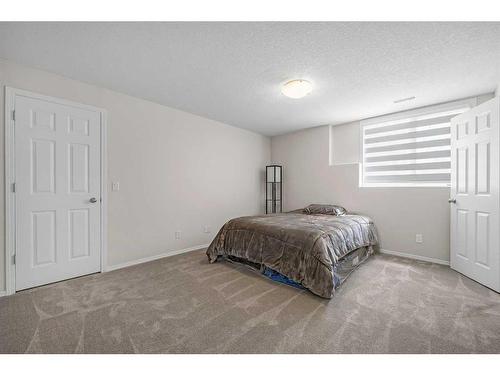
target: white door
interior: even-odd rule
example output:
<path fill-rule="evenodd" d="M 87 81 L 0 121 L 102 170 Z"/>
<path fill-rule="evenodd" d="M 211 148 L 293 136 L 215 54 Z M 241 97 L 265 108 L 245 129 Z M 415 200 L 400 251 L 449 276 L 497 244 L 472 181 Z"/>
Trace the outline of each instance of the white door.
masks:
<path fill-rule="evenodd" d="M 16 260 L 16 290 L 19 290 L 100 271 L 100 113 L 33 97 L 15 95 L 15 164 Z"/>
<path fill-rule="evenodd" d="M 452 119 L 451 137 L 451 165 L 452 169 L 451 178 L 451 267 L 469 277 L 495 290 L 500 292 L 500 249 L 499 234 L 500 230 L 499 215 L 499 171 L 500 167 L 499 158 L 499 117 L 500 105 L 499 98 L 497 97 Z"/>

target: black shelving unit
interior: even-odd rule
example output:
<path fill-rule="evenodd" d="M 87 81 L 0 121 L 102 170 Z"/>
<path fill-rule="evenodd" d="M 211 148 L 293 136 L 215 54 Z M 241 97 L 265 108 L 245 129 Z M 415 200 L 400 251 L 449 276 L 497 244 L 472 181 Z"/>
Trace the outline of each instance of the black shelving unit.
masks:
<path fill-rule="evenodd" d="M 282 166 L 278 165 L 270 165 L 266 167 L 266 214 L 273 213 L 282 213 Z"/>

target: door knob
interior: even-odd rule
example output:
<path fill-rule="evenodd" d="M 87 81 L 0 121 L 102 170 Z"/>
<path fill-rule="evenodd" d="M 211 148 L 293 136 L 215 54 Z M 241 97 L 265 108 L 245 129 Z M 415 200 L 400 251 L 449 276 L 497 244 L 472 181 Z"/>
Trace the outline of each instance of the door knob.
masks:
<path fill-rule="evenodd" d="M 454 204 L 456 204 L 456 199 L 455 198 L 451 198 L 447 200 L 449 201 L 447 202 Z"/>
<path fill-rule="evenodd" d="M 94 197 L 90 198 L 89 202 L 92 203 L 96 203 L 97 201 L 98 200 Z"/>

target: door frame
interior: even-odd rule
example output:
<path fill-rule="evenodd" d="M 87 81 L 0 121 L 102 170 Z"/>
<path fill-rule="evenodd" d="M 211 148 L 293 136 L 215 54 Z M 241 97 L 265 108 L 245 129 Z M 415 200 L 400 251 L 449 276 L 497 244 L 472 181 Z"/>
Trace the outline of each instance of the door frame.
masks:
<path fill-rule="evenodd" d="M 5 148 L 5 265 L 6 295 L 10 295 L 16 293 L 15 276 L 16 268 L 14 262 L 14 258 L 16 251 L 16 245 L 15 241 L 16 233 L 16 220 L 15 193 L 13 190 L 15 171 L 15 156 L 14 121 L 13 114 L 16 96 L 22 96 L 51 102 L 99 113 L 100 117 L 100 175 L 101 179 L 100 188 L 101 201 L 100 210 L 100 271 L 105 272 L 107 268 L 107 111 L 102 108 L 83 104 L 49 96 L 11 87 L 5 86 L 5 110 L 4 114 Z"/>

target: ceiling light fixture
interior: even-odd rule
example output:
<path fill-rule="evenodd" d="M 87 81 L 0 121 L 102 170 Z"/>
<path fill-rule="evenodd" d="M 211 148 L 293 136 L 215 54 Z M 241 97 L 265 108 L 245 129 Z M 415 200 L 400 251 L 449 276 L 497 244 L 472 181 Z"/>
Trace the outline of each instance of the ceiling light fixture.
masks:
<path fill-rule="evenodd" d="M 403 102 L 408 101 L 414 100 L 416 98 L 415 96 L 411 96 L 411 97 L 404 98 L 393 101 L 394 104 L 395 102 L 395 104 Z"/>
<path fill-rule="evenodd" d="M 288 97 L 295 99 L 301 98 L 309 94 L 312 90 L 312 85 L 309 81 L 297 79 L 298 80 L 292 80 L 284 84 L 281 90 L 282 94 Z"/>

